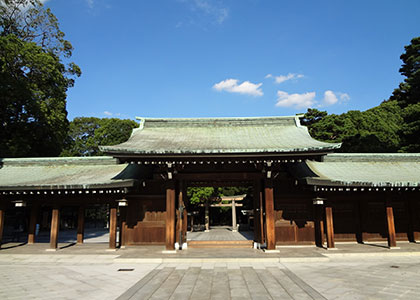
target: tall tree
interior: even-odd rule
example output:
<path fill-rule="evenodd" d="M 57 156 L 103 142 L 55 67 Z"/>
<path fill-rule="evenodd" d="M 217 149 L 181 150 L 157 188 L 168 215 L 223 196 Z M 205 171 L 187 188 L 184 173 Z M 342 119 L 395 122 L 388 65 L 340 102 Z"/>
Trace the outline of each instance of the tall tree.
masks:
<path fill-rule="evenodd" d="M 0 157 L 39 156 L 54 156 L 60 153 L 67 135 L 68 127 L 66 104 L 66 93 L 68 88 L 73 86 L 75 77 L 81 74 L 80 68 L 72 62 L 65 64 L 62 60 L 68 60 L 72 53 L 72 45 L 64 39 L 64 33 L 60 31 L 57 20 L 49 9 L 45 9 L 41 2 L 37 0 L 0 0 L 0 123 L 2 127 L 0 134 Z"/>
<path fill-rule="evenodd" d="M 390 101 L 396 100 L 402 109 L 402 116 L 404 120 L 404 124 L 401 129 L 400 133 L 402 141 L 402 145 L 401 150 L 405 152 L 420 152 L 420 71 L 420 36 L 412 39 L 410 44 L 405 47 L 405 52 L 400 57 L 403 63 L 399 71 L 402 75 L 406 77 L 396 90 L 395 89 L 390 99 Z"/>
<path fill-rule="evenodd" d="M 104 154 L 99 149 L 98 145 L 115 145 L 124 142 L 129 138 L 131 133 L 134 128 L 139 127 L 137 122 L 130 120 L 125 120 L 114 118 L 77 117 L 70 124 L 70 128 L 64 149 L 61 154 L 61 156 L 94 156 Z"/>
<path fill-rule="evenodd" d="M 397 100 L 401 107 L 405 107 L 411 104 L 415 104 L 420 102 L 420 36 L 412 39 L 410 44 L 405 47 L 405 52 L 400 57 L 403 63 L 399 71 L 402 75 L 406 77 L 402 83 L 400 83 L 399 87 L 394 90 L 393 94 L 390 98 L 390 100 Z"/>
<path fill-rule="evenodd" d="M 315 109 L 307 112 L 302 123 L 308 126 L 310 134 L 316 139 L 329 142 L 342 142 L 341 152 L 394 152 L 399 150 L 400 144 L 399 129 L 400 131 L 403 121 L 401 115 L 401 109 L 396 101 L 385 102 L 378 106 L 363 112 L 357 111 L 349 111 L 340 115 L 331 114 L 327 116 L 326 112 L 320 112 Z"/>

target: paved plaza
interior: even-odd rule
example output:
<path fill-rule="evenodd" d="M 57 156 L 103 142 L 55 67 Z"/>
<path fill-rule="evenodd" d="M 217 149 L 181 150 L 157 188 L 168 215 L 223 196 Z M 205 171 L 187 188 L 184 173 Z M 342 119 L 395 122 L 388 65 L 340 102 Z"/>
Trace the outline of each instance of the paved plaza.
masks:
<path fill-rule="evenodd" d="M 416 244 L 401 243 L 401 249 L 389 250 L 379 244 L 375 246 L 350 244 L 337 245 L 338 250 L 333 251 L 312 247 L 281 247 L 279 253 L 268 254 L 255 249 L 188 249 L 175 254 L 161 254 L 162 247 L 131 247 L 115 251 L 107 251 L 106 244 L 87 244 L 79 246 L 60 245 L 60 250 L 52 253 L 45 251 L 48 245 L 40 243 L 33 245 L 5 244 L 0 252 L 0 299 L 418 299 L 420 294 L 420 245 Z"/>

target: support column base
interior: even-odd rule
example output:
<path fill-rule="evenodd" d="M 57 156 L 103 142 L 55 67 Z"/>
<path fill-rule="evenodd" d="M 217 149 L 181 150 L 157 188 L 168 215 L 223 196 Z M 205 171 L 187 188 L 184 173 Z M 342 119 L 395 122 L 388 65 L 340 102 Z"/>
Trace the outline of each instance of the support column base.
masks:
<path fill-rule="evenodd" d="M 280 253 L 280 250 L 274 249 L 270 250 L 266 249 L 262 250 L 266 253 L 270 253 L 268 254 L 273 253 Z"/>
<path fill-rule="evenodd" d="M 162 253 L 165 254 L 176 254 L 177 252 L 177 250 L 163 250 Z"/>

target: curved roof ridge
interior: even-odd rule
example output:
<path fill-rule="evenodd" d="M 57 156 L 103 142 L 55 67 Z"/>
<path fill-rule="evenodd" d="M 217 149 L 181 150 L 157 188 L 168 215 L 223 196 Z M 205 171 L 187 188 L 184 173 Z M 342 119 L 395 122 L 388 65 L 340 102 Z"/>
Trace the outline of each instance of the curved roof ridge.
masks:
<path fill-rule="evenodd" d="M 302 115 L 295 116 L 249 117 L 192 118 L 137 118 L 140 122 L 140 127 L 133 130 L 131 137 L 126 142 L 112 146 L 100 146 L 100 150 L 108 154 L 159 155 L 181 155 L 212 154 L 217 155 L 226 154 L 231 155 L 237 153 L 256 153 L 260 154 L 267 153 L 283 153 L 330 152 L 342 145 L 338 143 L 327 143 L 315 140 L 310 135 L 306 126 L 301 125 L 299 119 Z"/>
<path fill-rule="evenodd" d="M 300 115 L 296 116 L 277 116 L 255 117 L 217 117 L 195 118 L 156 118 L 136 117 L 136 119 L 140 121 L 140 126 L 138 131 L 142 130 L 145 127 L 185 127 L 208 126 L 244 126 L 267 125 L 272 125 L 272 124 L 288 126 L 293 125 L 300 126 L 299 119 Z"/>

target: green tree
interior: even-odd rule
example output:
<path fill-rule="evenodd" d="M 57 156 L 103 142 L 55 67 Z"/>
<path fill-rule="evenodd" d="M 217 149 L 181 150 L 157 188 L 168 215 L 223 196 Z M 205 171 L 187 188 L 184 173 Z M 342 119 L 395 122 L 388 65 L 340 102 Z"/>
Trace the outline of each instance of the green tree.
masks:
<path fill-rule="evenodd" d="M 400 57 L 403 63 L 399 71 L 402 75 L 406 77 L 396 90 L 395 89 L 389 101 L 397 101 L 400 106 L 403 110 L 402 115 L 404 123 L 400 131 L 401 139 L 402 140 L 401 151 L 408 152 L 420 152 L 420 71 L 420 36 L 412 39 L 410 44 L 405 47 L 405 52 Z"/>
<path fill-rule="evenodd" d="M 399 150 L 400 144 L 399 131 L 403 123 L 401 115 L 401 109 L 396 101 L 387 101 L 378 106 L 363 112 L 357 111 L 349 111 L 340 115 L 333 114 L 329 115 L 324 114 L 320 114 L 315 109 L 315 115 L 323 116 L 314 121 L 314 110 L 308 110 L 302 123 L 307 124 L 311 136 L 319 140 L 329 142 L 342 142 L 341 152 L 394 152 Z"/>
<path fill-rule="evenodd" d="M 129 138 L 131 133 L 134 128 L 138 127 L 138 123 L 134 121 L 126 119 L 125 120 L 114 118 L 77 117 L 71 122 L 69 131 L 64 150 L 62 151 L 61 156 L 94 156 L 103 154 L 98 147 L 100 145 L 115 145 L 124 142 Z"/>
<path fill-rule="evenodd" d="M 60 153 L 67 134 L 68 126 L 66 106 L 66 93 L 68 88 L 73 86 L 75 77 L 81 74 L 80 68 L 73 63 L 64 64 L 62 60 L 71 57 L 72 45 L 64 39 L 64 34 L 59 30 L 57 18 L 37 0 L 5 0 L 0 2 L 0 123 L 2 127 L 0 134 L 0 157 L 39 156 L 54 156 Z"/>
<path fill-rule="evenodd" d="M 402 83 L 400 83 L 399 87 L 395 90 L 389 100 L 397 100 L 399 104 L 403 108 L 411 104 L 415 104 L 420 102 L 420 36 L 412 39 L 410 44 L 405 47 L 405 52 L 400 57 L 403 63 L 399 71 L 402 75 L 406 77 Z"/>

